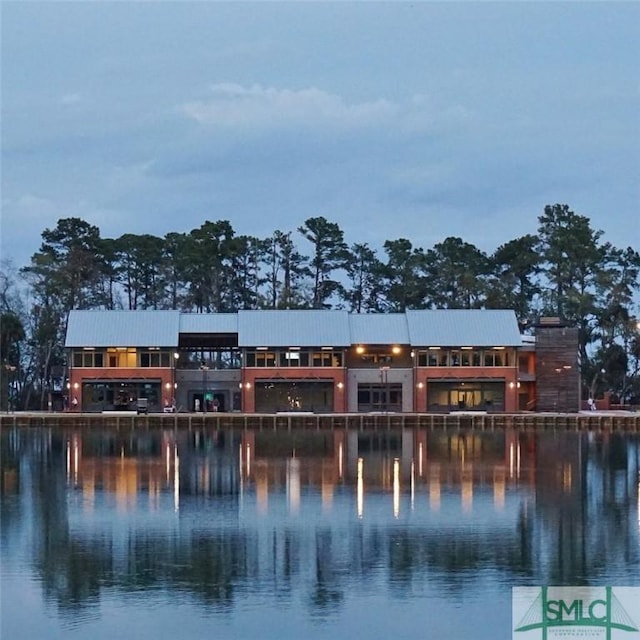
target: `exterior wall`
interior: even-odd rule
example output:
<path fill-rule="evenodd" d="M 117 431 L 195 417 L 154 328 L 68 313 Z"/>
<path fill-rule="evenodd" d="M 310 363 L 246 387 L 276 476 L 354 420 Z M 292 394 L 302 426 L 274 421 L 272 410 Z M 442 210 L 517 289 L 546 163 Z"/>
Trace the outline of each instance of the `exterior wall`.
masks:
<path fill-rule="evenodd" d="M 346 375 L 346 368 L 320 367 L 270 368 L 258 367 L 260 368 L 246 368 L 242 370 L 242 413 L 255 413 L 255 390 L 256 380 L 273 378 L 283 382 L 287 380 L 330 381 L 334 384 L 334 403 L 333 412 L 343 414 L 346 410 L 346 395 L 345 391 Z"/>
<path fill-rule="evenodd" d="M 580 409 L 580 373 L 577 360 L 579 344 L 578 339 L 578 329 L 566 327 L 560 325 L 538 326 L 536 330 L 536 411 L 550 411 L 575 412 Z"/>

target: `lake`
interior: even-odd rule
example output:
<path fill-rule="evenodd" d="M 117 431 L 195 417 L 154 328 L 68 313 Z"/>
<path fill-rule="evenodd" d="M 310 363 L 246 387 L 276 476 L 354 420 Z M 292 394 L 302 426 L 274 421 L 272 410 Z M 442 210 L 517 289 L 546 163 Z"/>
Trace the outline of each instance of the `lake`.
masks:
<path fill-rule="evenodd" d="M 494 640 L 512 637 L 511 591 L 514 586 L 563 585 L 640 586 L 640 435 L 630 433 L 517 430 L 405 429 L 358 430 L 342 429 L 294 431 L 137 428 L 11 428 L 1 430 L 1 637 L 39 639 L 230 639 L 419 638 Z"/>

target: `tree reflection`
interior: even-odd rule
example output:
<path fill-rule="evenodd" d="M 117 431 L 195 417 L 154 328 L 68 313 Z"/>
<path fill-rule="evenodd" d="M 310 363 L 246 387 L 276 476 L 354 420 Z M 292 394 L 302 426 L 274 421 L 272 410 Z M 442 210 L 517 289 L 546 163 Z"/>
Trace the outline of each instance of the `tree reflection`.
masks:
<path fill-rule="evenodd" d="M 165 593 L 193 600 L 210 611 L 230 612 L 251 592 L 292 607 L 294 594 L 302 594 L 311 616 L 334 615 L 355 594 L 386 590 L 394 599 L 435 588 L 454 594 L 482 588 L 496 579 L 500 585 L 539 584 L 591 584 L 614 577 L 621 582 L 638 585 L 640 558 L 638 511 L 638 436 L 617 434 L 537 433 L 470 433 L 398 434 L 393 438 L 367 440 L 367 433 L 340 437 L 340 446 L 332 446 L 331 434 L 321 434 L 317 456 L 312 455 L 314 438 L 295 437 L 304 445 L 305 458 L 297 458 L 298 510 L 289 510 L 290 441 L 275 445 L 265 433 L 252 441 L 250 461 L 239 457 L 243 433 L 212 440 L 165 432 L 121 433 L 93 431 L 85 440 L 70 432 L 32 429 L 11 440 L 8 433 L 1 433 L 2 525 L 3 554 L 11 554 L 32 520 L 32 568 L 42 582 L 45 601 L 55 602 L 67 616 L 98 603 L 107 589 L 123 595 Z M 356 460 L 364 464 L 364 517 L 356 515 Z M 392 504 L 392 469 L 397 469 L 402 493 L 400 506 Z M 471 483 L 473 502 L 466 511 L 462 499 L 463 483 Z M 419 467 L 411 464 L 416 450 L 425 456 Z M 332 456 L 334 451 L 345 455 L 344 470 Z M 435 483 L 438 488 L 438 508 L 430 500 Z M 269 500 L 261 506 L 259 491 L 267 491 Z M 205 449 L 197 444 L 204 441 L 215 443 Z M 409 485 L 415 494 L 409 508 Z"/>

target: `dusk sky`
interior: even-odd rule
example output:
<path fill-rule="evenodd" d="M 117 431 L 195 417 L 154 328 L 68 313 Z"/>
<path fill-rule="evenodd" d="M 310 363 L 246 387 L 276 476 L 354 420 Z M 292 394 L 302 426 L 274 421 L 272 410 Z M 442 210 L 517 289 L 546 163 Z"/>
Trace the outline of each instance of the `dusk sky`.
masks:
<path fill-rule="evenodd" d="M 585 216 L 617 247 L 640 247 L 640 2 L 543 2 L 244 3 L 190 2 L 4 2 L 2 9 L 2 256 L 23 267 L 41 243 L 40 233 L 62 217 L 77 216 L 99 226 L 105 238 L 130 233 L 187 232 L 208 220 L 228 219 L 237 233 L 265 237 L 277 229 L 292 232 L 309 217 L 323 216 L 342 227 L 347 243 L 364 242 L 378 250 L 386 239 L 406 238 L 425 250 L 449 236 L 458 236 L 490 253 L 502 243 L 534 231 L 545 204 L 564 203 Z M 304 252 L 308 247 L 298 235 L 295 241 Z"/>

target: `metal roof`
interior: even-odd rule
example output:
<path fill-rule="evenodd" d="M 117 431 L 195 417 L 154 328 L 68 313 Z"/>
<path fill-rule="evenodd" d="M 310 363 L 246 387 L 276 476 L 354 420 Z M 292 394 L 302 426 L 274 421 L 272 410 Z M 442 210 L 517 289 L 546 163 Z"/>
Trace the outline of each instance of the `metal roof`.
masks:
<path fill-rule="evenodd" d="M 181 333 L 188 333 L 195 334 L 199 333 L 210 334 L 226 334 L 238 332 L 238 317 L 236 313 L 181 313 L 179 329 Z"/>
<path fill-rule="evenodd" d="M 349 314 L 349 321 L 351 340 L 351 344 L 406 344 L 410 343 L 407 321 L 405 314 L 397 313 L 386 314 L 378 313 L 376 314 Z"/>
<path fill-rule="evenodd" d="M 179 311 L 147 310 L 125 311 L 115 310 L 72 310 L 69 316 L 65 347 L 174 347 L 178 345 L 180 315 Z"/>
<path fill-rule="evenodd" d="M 406 312 L 411 346 L 522 346 L 522 341 L 515 312 L 510 310 L 411 310 Z"/>
<path fill-rule="evenodd" d="M 177 311 L 83 311 L 75 310 L 70 312 L 65 347 L 176 347 L 179 343 L 179 334 L 238 334 L 239 347 L 326 346 L 344 347 L 353 344 L 409 344 L 416 346 L 522 346 L 523 341 L 514 312 L 509 310 L 440 310 L 408 311 L 404 314 L 350 314 L 345 311 L 321 310 L 279 310 L 241 311 L 237 313 L 211 314 L 181 313 Z"/>
<path fill-rule="evenodd" d="M 270 346 L 274 347 L 285 346 L 347 346 L 351 344 L 347 311 L 317 310 L 264 310 L 262 311 L 238 311 L 238 318 L 239 347 Z"/>

